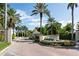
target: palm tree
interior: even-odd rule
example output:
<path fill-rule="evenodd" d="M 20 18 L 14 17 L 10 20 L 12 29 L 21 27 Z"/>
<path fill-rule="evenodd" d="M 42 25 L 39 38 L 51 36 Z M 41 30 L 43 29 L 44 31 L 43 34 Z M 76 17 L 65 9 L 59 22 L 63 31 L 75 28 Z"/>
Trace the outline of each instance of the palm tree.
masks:
<path fill-rule="evenodd" d="M 13 9 L 11 8 L 9 8 L 8 11 L 8 24 L 7 24 L 10 29 L 12 26 L 13 30 L 13 35 L 14 33 L 15 24 L 19 23 L 20 21 L 20 17 L 19 19 L 20 15 L 15 13 L 17 12 Z"/>
<path fill-rule="evenodd" d="M 32 11 L 32 15 L 35 15 L 40 14 L 40 33 L 42 29 L 42 20 L 43 14 L 47 14 L 45 15 L 49 16 L 49 12 L 47 8 L 48 4 L 47 6 L 45 3 L 38 3 L 34 6 L 34 10 Z"/>
<path fill-rule="evenodd" d="M 67 9 L 71 8 L 71 12 L 72 18 L 72 39 L 73 41 L 73 37 L 74 29 L 74 8 L 78 6 L 77 3 L 69 3 Z"/>
<path fill-rule="evenodd" d="M 52 36 L 52 23 L 54 22 L 54 18 L 49 17 L 48 20 L 48 26 L 51 27 L 50 30 L 51 30 L 51 34 Z"/>
<path fill-rule="evenodd" d="M 23 35 L 24 37 L 27 29 L 28 31 L 28 28 L 27 27 L 23 25 L 22 27 Z"/>
<path fill-rule="evenodd" d="M 19 36 L 19 34 L 21 31 L 21 27 L 19 26 L 17 26 L 15 27 L 16 31 L 16 35 Z"/>

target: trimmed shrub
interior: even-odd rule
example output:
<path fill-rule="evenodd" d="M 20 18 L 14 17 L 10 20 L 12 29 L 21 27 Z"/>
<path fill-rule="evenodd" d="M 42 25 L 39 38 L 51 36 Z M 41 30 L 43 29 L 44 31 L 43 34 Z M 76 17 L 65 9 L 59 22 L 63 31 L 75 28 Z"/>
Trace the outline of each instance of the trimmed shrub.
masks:
<path fill-rule="evenodd" d="M 47 40 L 43 40 L 39 43 L 45 44 L 43 45 L 47 45 L 60 46 L 75 46 L 75 42 L 71 40 L 61 40 L 55 41 Z"/>
<path fill-rule="evenodd" d="M 47 40 L 43 40 L 39 43 L 41 43 L 45 45 L 51 45 L 52 43 L 52 41 Z"/>
<path fill-rule="evenodd" d="M 76 45 L 75 41 L 69 40 L 65 40 L 63 44 L 65 46 L 75 46 Z"/>

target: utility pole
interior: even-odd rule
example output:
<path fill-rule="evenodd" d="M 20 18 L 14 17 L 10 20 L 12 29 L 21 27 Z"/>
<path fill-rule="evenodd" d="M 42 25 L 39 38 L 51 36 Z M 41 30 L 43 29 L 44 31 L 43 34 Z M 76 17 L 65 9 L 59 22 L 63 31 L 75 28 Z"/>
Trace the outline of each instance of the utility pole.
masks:
<path fill-rule="evenodd" d="M 7 38 L 7 3 L 5 3 L 5 21 L 4 19 L 5 25 L 5 40 L 8 41 Z"/>

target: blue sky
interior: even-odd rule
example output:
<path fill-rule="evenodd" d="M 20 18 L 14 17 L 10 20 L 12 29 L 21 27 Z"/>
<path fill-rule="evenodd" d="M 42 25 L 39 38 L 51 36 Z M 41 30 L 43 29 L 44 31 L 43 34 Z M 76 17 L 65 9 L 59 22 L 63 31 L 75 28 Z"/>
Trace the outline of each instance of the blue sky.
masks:
<path fill-rule="evenodd" d="M 17 12 L 18 13 L 23 17 L 20 18 L 22 21 L 21 25 L 26 25 L 29 29 L 33 30 L 35 27 L 39 27 L 39 15 L 34 16 L 30 16 L 32 13 L 33 8 L 34 10 L 33 6 L 36 4 L 32 3 L 13 3 L 9 4 L 11 8 L 14 8 Z M 56 20 L 61 23 L 62 23 L 62 26 L 64 26 L 68 23 L 71 23 L 71 10 L 69 10 L 71 9 L 67 10 L 67 4 L 63 3 L 50 3 L 48 4 L 47 2 L 48 6 L 49 7 L 47 7 L 51 13 L 52 17 L 56 18 L 54 19 Z M 79 7 L 77 8 L 75 8 L 75 14 L 74 12 L 75 17 L 74 18 L 75 27 L 73 28 L 76 28 L 76 25 L 79 20 L 79 12 L 78 14 Z M 47 18 L 48 20 L 47 16 L 44 15 L 43 20 L 43 27 L 47 22 Z"/>

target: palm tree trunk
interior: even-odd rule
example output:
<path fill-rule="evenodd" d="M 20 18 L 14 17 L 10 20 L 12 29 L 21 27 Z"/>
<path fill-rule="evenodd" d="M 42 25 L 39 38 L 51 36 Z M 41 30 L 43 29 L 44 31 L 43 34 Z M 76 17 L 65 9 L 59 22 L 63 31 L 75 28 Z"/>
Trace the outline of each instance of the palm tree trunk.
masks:
<path fill-rule="evenodd" d="M 43 15 L 41 11 L 40 16 L 40 32 L 42 35 L 42 17 Z"/>
<path fill-rule="evenodd" d="M 74 34 L 74 6 L 72 9 L 72 41 L 74 38 L 73 39 Z"/>

